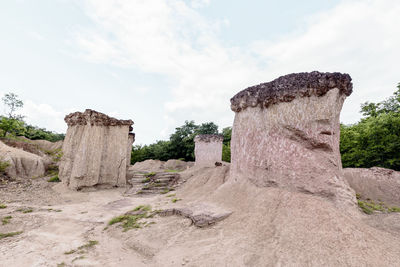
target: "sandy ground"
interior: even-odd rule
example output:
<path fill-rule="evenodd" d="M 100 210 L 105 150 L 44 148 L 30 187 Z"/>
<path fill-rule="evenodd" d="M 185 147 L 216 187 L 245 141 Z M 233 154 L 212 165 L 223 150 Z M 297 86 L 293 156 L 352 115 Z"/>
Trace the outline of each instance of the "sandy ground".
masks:
<path fill-rule="evenodd" d="M 225 266 L 400 266 L 400 214 L 378 214 L 353 218 L 343 214 L 330 203 L 317 197 L 270 188 L 257 189 L 246 185 L 233 185 L 227 182 L 228 167 L 201 169 L 192 168 L 182 173 L 182 179 L 186 181 L 175 193 L 181 200 L 173 204 L 167 194 L 142 197 L 124 197 L 124 188 L 83 192 L 74 192 L 67 189 L 60 183 L 48 183 L 46 178 L 27 180 L 0 186 L 0 202 L 8 206 L 0 211 L 0 219 L 12 215 L 10 223 L 3 225 L 0 221 L 0 233 L 23 231 L 20 235 L 0 239 L 0 266 Z M 121 226 L 115 225 L 106 228 L 110 219 L 131 210 L 139 205 L 150 205 L 154 210 L 188 205 L 194 201 L 213 204 L 234 213 L 226 219 L 208 228 L 199 228 L 193 225 L 189 219 L 177 216 L 163 217 L 156 216 L 147 220 L 154 223 L 148 226 L 123 232 Z M 96 245 L 68 254 L 64 254 L 89 242 L 98 241 Z M 18 209 L 33 210 L 25 214 Z"/>
<path fill-rule="evenodd" d="M 0 239 L 0 266 L 55 266 L 62 263 L 68 266 L 145 266 L 146 253 L 143 249 L 121 242 L 121 237 L 130 235 L 139 230 L 130 230 L 130 232 L 123 232 L 119 227 L 111 227 L 107 230 L 103 230 L 110 219 L 143 204 L 152 205 L 155 209 L 171 201 L 165 195 L 159 196 L 134 198 L 121 196 L 124 189 L 101 190 L 94 192 L 71 192 L 64 188 L 62 184 L 47 183 L 47 177 L 19 183 L 13 183 L 0 189 L 0 202 L 6 204 L 8 208 L 0 209 L 0 217 L 13 216 L 9 224 L 4 225 L 0 224 L 0 233 L 23 231 L 21 235 Z M 90 240 L 99 241 L 97 245 L 80 254 L 75 253 L 67 255 L 64 253 L 87 243 Z M 170 217 L 162 220 L 184 221 L 184 219 Z M 32 212 L 26 213 L 16 210 L 21 209 L 32 209 Z"/>

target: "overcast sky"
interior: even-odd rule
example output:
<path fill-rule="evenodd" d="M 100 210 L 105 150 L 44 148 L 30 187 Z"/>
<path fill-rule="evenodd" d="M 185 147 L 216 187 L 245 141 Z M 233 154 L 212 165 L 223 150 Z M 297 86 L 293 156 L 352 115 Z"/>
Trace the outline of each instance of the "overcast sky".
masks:
<path fill-rule="evenodd" d="M 229 98 L 246 87 L 268 81 L 289 73 L 318 70 L 332 72 L 336 71 L 349 73 L 353 77 L 354 93 L 346 100 L 340 120 L 347 124 L 357 122 L 360 117 L 360 104 L 366 101 L 377 102 L 391 95 L 400 81 L 400 0 L 302 0 L 185 0 L 80 0 L 1 0 L 0 8 L 0 93 L 14 92 L 26 103 L 23 112 L 27 122 L 57 132 L 66 132 L 66 125 L 63 120 L 65 114 L 90 108 L 121 119 L 133 119 L 136 144 L 146 144 L 165 139 L 186 120 L 195 120 L 197 124 L 212 121 L 221 127 L 232 126 L 234 113 L 230 109 Z"/>

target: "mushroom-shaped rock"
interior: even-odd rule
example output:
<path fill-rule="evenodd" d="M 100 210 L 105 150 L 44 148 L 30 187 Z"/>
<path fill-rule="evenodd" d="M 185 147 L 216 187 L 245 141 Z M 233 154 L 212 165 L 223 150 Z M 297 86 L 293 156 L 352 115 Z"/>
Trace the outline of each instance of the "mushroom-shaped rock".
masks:
<path fill-rule="evenodd" d="M 195 146 L 195 165 L 200 166 L 215 166 L 215 162 L 220 162 L 222 159 L 222 148 L 223 136 L 214 134 L 201 134 L 203 135 L 198 135 L 194 138 Z"/>
<path fill-rule="evenodd" d="M 340 127 L 339 119 L 341 108 L 346 97 L 352 93 L 352 85 L 349 74 L 312 72 L 285 75 L 273 81 L 248 88 L 240 92 L 231 99 L 231 108 L 235 113 L 231 144 L 231 177 L 236 181 L 245 179 L 258 186 L 274 186 L 316 195 L 324 197 L 353 206 L 355 202 L 354 192 L 343 178 L 341 160 L 339 149 Z"/>
<path fill-rule="evenodd" d="M 96 111 L 87 109 L 84 113 L 78 112 L 69 114 L 65 118 L 68 128 L 63 145 L 63 154 L 60 166 L 59 178 L 72 189 L 79 189 L 86 187 L 101 185 L 112 186 L 124 186 L 126 183 L 126 173 L 130 160 L 130 152 L 134 139 L 134 135 L 130 133 L 133 120 L 119 120 Z"/>

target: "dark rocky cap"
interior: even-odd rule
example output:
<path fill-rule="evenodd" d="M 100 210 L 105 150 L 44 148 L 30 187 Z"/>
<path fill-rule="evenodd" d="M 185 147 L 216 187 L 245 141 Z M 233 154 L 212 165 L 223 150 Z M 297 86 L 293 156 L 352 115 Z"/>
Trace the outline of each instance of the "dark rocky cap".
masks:
<path fill-rule="evenodd" d="M 236 94 L 231 100 L 231 109 L 236 112 L 238 112 L 248 107 L 256 107 L 254 106 L 268 107 L 269 105 L 281 102 L 289 102 L 298 97 L 307 97 L 312 95 L 321 96 L 325 95 L 330 89 L 338 88 L 341 93 L 349 96 L 352 92 L 352 85 L 350 75 L 336 72 L 332 73 L 323 73 L 315 71 L 308 73 L 295 73 L 282 76 L 270 82 L 250 87 Z"/>
<path fill-rule="evenodd" d="M 84 113 L 80 112 L 75 112 L 68 115 L 64 118 L 64 119 L 68 126 L 81 125 L 102 126 L 121 126 L 125 125 L 129 126 L 131 132 L 132 128 L 131 125 L 133 124 L 133 120 L 119 120 L 115 118 L 111 117 L 108 116 L 104 114 L 93 110 L 87 109 L 86 109 Z"/>
<path fill-rule="evenodd" d="M 195 142 L 222 142 L 224 138 L 223 135 L 215 134 L 200 134 L 202 135 L 197 135 L 194 139 Z"/>

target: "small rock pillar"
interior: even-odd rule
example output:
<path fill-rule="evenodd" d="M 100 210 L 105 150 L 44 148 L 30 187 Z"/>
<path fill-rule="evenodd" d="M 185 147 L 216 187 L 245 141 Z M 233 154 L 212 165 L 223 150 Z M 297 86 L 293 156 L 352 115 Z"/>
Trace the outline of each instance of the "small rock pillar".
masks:
<path fill-rule="evenodd" d="M 195 166 L 215 166 L 215 162 L 222 162 L 222 147 L 223 137 L 222 135 L 208 134 L 201 135 L 197 135 L 194 140 L 195 142 Z"/>
<path fill-rule="evenodd" d="M 87 109 L 84 113 L 79 112 L 71 113 L 65 117 L 65 122 L 69 125 L 63 145 L 63 155 L 60 164 L 59 178 L 72 189 L 78 190 L 85 187 L 100 186 L 125 186 L 126 182 L 126 171 L 130 161 L 130 152 L 134 139 L 134 135 L 130 133 L 133 120 L 119 120 L 96 111 Z"/>

